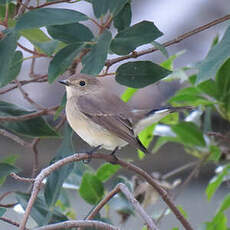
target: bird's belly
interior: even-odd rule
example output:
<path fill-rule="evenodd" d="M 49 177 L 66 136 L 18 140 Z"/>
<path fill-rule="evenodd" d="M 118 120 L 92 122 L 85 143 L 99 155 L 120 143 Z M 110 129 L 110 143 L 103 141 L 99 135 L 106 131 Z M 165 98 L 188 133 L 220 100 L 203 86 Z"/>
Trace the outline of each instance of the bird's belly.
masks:
<path fill-rule="evenodd" d="M 106 129 L 100 126 L 89 119 L 85 116 L 81 114 L 78 114 L 78 116 L 74 116 L 68 115 L 70 113 L 67 113 L 67 119 L 70 125 L 75 132 L 86 142 L 91 146 L 97 146 L 101 145 L 102 147 L 103 148 L 109 150 L 113 150 L 117 147 L 122 147 L 124 146 L 128 143 L 110 132 Z"/>

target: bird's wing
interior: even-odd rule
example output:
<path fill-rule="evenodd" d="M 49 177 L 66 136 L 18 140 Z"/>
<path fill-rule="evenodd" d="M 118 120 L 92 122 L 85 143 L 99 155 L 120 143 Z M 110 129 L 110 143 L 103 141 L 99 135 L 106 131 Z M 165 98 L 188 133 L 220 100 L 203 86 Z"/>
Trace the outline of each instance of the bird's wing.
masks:
<path fill-rule="evenodd" d="M 83 95 L 78 98 L 77 103 L 79 110 L 94 122 L 101 126 L 120 138 L 133 145 L 137 148 L 146 153 L 147 151 L 146 149 L 135 135 L 133 130 L 132 123 L 129 118 L 130 114 L 130 109 L 127 104 L 120 100 L 120 98 L 115 95 L 108 93 L 104 92 L 93 96 Z"/>

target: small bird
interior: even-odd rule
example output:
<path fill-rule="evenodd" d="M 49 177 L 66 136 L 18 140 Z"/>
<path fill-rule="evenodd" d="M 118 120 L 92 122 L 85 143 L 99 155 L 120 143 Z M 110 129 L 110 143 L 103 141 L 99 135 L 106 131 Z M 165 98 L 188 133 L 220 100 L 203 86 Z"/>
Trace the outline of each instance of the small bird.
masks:
<path fill-rule="evenodd" d="M 66 112 L 67 120 L 74 131 L 85 141 L 91 146 L 95 146 L 95 150 L 101 148 L 111 150 L 113 155 L 117 149 L 119 149 L 125 145 L 130 144 L 145 153 L 148 153 L 148 151 L 138 138 L 138 133 L 146 127 L 158 121 L 170 113 L 179 111 L 189 108 L 187 107 L 166 107 L 158 109 L 148 110 L 132 110 L 129 105 L 121 100 L 121 99 L 110 90 L 103 86 L 99 79 L 94 76 L 83 74 L 76 74 L 65 80 L 58 81 L 65 85 L 67 94 Z"/>

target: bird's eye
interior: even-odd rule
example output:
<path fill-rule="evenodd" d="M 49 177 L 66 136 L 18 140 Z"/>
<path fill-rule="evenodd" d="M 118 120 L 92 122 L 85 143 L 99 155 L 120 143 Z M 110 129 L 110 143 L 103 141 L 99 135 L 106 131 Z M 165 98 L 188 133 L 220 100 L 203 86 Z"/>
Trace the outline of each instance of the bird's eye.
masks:
<path fill-rule="evenodd" d="M 81 86 L 85 86 L 86 82 L 82 80 L 79 82 L 80 87 Z"/>

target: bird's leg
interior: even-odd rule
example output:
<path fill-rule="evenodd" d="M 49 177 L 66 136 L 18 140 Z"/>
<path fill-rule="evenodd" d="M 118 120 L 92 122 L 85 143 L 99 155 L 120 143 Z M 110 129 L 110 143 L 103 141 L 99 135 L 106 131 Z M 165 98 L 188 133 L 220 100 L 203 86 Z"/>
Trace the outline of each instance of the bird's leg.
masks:
<path fill-rule="evenodd" d="M 84 160 L 83 159 L 83 163 L 87 164 L 90 163 L 91 159 L 92 161 L 92 154 L 98 150 L 101 146 L 102 145 L 99 145 L 95 147 L 94 148 L 87 152 L 88 156 L 88 159 Z"/>
<path fill-rule="evenodd" d="M 111 157 L 112 155 L 114 159 L 114 161 L 109 162 L 112 164 L 116 164 L 117 159 L 118 160 L 115 154 L 119 148 L 118 146 L 116 147 L 115 148 L 111 153 Z"/>

